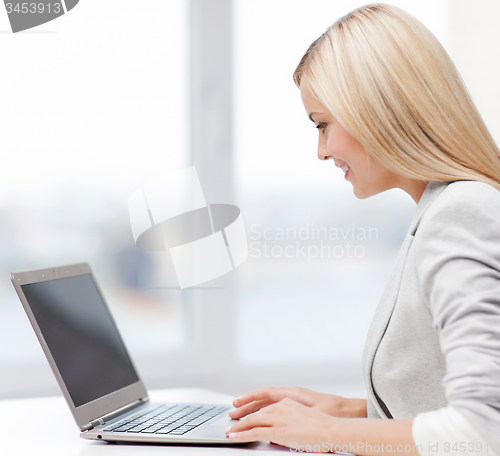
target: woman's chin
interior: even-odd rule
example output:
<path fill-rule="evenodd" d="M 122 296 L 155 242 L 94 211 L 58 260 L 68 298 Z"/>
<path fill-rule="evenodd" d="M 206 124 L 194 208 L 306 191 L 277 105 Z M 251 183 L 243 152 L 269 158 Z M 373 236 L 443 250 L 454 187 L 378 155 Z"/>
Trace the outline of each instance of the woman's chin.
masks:
<path fill-rule="evenodd" d="M 353 184 L 353 192 L 357 199 L 366 199 L 379 193 L 381 192 L 371 191 L 368 189 L 364 188 L 360 188 L 360 187 Z"/>
<path fill-rule="evenodd" d="M 354 185 L 353 186 L 353 192 L 355 197 L 359 199 L 365 199 L 372 195 L 365 191 L 365 189 L 361 189 L 358 187 Z"/>

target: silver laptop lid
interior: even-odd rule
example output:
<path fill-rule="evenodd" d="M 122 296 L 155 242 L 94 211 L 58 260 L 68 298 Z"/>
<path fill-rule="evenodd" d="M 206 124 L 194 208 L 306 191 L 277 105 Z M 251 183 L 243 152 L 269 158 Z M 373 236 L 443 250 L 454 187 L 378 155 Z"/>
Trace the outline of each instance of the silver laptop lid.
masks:
<path fill-rule="evenodd" d="M 88 264 L 83 263 L 72 265 L 40 270 L 12 273 L 11 279 L 61 389 L 77 423 L 82 431 L 91 428 L 93 421 L 139 401 L 148 401 L 147 392 L 139 377 Z"/>

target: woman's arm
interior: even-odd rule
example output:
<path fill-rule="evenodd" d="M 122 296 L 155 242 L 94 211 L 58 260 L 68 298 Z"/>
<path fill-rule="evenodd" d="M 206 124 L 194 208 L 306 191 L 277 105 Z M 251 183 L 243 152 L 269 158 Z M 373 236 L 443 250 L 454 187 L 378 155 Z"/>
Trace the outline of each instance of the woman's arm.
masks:
<path fill-rule="evenodd" d="M 332 440 L 342 445 L 342 450 L 360 455 L 415 454 L 419 454 L 420 450 L 415 444 L 412 435 L 412 431 L 413 419 L 388 420 L 372 419 L 340 419 L 332 432 Z"/>
<path fill-rule="evenodd" d="M 423 218 L 416 232 L 413 246 L 415 250 L 415 262 L 423 299 L 433 317 L 433 323 L 439 337 L 439 345 L 446 359 L 446 373 L 442 380 L 448 405 L 443 409 L 426 412 L 416 417 L 412 432 L 416 442 L 428 447 L 428 442 L 440 440 L 457 450 L 455 454 L 466 449 L 468 454 L 500 455 L 500 381 L 500 272 L 500 191 L 480 182 L 469 181 L 450 183 Z"/>
<path fill-rule="evenodd" d="M 418 454 L 418 450 L 415 446 L 412 436 L 412 427 L 413 419 L 397 420 L 388 420 L 357 418 L 341 418 L 328 415 L 318 410 L 299 403 L 286 397 L 281 401 L 264 408 L 242 420 L 225 431 L 233 442 L 247 442 L 265 440 L 288 447 L 293 451 L 302 452 L 324 452 L 341 451 L 364 455 L 413 454 Z"/>

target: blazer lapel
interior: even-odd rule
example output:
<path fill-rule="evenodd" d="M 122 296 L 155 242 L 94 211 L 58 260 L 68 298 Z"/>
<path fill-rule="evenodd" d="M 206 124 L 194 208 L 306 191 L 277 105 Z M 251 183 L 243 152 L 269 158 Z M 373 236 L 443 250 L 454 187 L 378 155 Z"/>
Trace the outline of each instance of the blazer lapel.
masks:
<path fill-rule="evenodd" d="M 365 344 L 363 355 L 363 375 L 369 398 L 375 407 L 380 416 L 387 416 L 377 398 L 374 391 L 371 377 L 371 373 L 374 359 L 376 352 L 385 332 L 391 317 L 396 301 L 407 255 L 417 228 L 424 213 L 437 196 L 444 190 L 448 184 L 447 182 L 430 182 L 427 186 L 418 204 L 407 234 L 398 255 L 387 285 L 380 300 L 369 329 Z"/>

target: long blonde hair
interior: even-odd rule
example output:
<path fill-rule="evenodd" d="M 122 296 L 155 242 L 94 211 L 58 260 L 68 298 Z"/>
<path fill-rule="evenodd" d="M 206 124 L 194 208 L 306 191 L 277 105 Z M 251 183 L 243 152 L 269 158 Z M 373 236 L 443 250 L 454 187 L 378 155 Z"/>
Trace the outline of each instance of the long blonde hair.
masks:
<path fill-rule="evenodd" d="M 366 151 L 394 172 L 412 178 L 427 181 L 477 180 L 491 184 L 500 190 L 500 152 L 476 108 L 453 62 L 433 34 L 420 22 L 399 8 L 384 4 L 373 4 L 358 8 L 337 21 L 311 45 L 301 60 L 293 76 L 297 87 L 304 77 L 319 100 L 355 139 L 363 145 Z"/>

